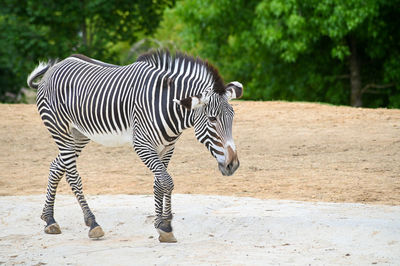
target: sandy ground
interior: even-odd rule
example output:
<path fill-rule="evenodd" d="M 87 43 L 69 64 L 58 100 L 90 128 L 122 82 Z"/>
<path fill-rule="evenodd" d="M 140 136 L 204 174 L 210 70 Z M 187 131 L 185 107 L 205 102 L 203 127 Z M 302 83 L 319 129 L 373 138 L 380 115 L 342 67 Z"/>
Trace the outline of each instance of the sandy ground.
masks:
<path fill-rule="evenodd" d="M 310 203 L 279 200 L 263 200 L 252 198 L 246 198 L 179 194 L 174 196 L 174 205 L 177 212 L 173 223 L 178 243 L 172 244 L 159 244 L 157 238 L 157 234 L 152 225 L 152 212 L 153 200 L 151 196 L 123 195 L 90 196 L 89 200 L 106 234 L 102 240 L 94 241 L 87 238 L 87 227 L 84 225 L 81 212 L 73 196 L 59 196 L 56 208 L 56 216 L 63 231 L 61 235 L 47 235 L 42 232 L 43 225 L 37 217 L 41 210 L 42 196 L 0 197 L 0 210 L 2 214 L 0 221 L 0 264 L 13 265 L 159 265 L 179 264 L 183 265 L 307 265 L 400 265 L 400 225 L 399 220 L 400 206 L 387 206 L 341 203 Z"/>
<path fill-rule="evenodd" d="M 192 130 L 185 132 L 179 141 L 169 167 L 169 171 L 175 182 L 175 193 L 196 194 L 211 194 L 254 197 L 266 199 L 282 199 L 336 202 L 354 202 L 400 205 L 400 110 L 350 108 L 308 103 L 268 102 L 244 102 L 236 101 L 232 103 L 236 112 L 234 124 L 234 137 L 241 165 L 233 177 L 226 178 L 219 173 L 216 162 L 202 144 L 198 143 Z M 25 195 L 45 193 L 50 162 L 57 156 L 57 148 L 43 124 L 34 105 L 0 105 L 0 195 Z M 83 180 L 85 194 L 151 194 L 153 177 L 130 147 L 108 148 L 92 142 L 84 150 L 78 161 L 78 168 Z M 58 192 L 64 194 L 71 194 L 70 189 L 65 181 L 61 181 Z"/>

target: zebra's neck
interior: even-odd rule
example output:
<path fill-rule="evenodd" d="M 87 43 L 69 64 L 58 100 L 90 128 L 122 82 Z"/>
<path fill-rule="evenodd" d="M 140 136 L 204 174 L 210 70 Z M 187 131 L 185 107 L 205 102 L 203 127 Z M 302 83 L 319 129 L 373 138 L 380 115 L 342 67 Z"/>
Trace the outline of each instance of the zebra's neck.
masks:
<path fill-rule="evenodd" d="M 162 108 L 161 114 L 162 118 L 158 119 L 157 124 L 164 138 L 174 135 L 175 136 L 179 135 L 183 130 L 194 126 L 195 117 L 199 111 L 188 110 L 181 106 L 173 102 L 173 99 L 181 100 L 191 96 L 195 96 L 210 88 L 217 93 L 222 93 L 226 90 L 221 76 L 219 75 L 218 70 L 206 61 L 180 53 L 172 55 L 167 51 L 154 51 L 140 56 L 135 63 L 143 62 L 152 67 L 149 80 L 150 84 L 148 90 L 152 95 L 148 97 L 142 97 L 150 101 L 153 106 L 151 109 L 156 110 L 156 102 Z M 150 103 L 143 103 L 144 107 Z"/>
<path fill-rule="evenodd" d="M 180 121 L 177 121 L 178 128 L 179 134 L 184 130 L 189 128 L 193 128 L 194 126 L 195 118 L 201 111 L 200 109 L 190 110 L 189 110 L 182 106 L 176 103 L 173 103 L 173 110 L 176 110 L 178 116 L 174 116 Z M 177 91 L 183 93 L 176 93 L 180 96 L 174 97 L 174 99 L 178 99 L 181 100 L 188 97 L 198 95 L 200 94 L 208 88 L 203 84 L 208 84 L 200 81 L 197 81 L 198 85 L 204 85 L 202 86 L 196 86 L 189 88 L 190 87 L 181 88 L 177 87 Z"/>
<path fill-rule="evenodd" d="M 208 89 L 212 88 L 214 81 L 212 75 L 205 65 L 192 62 L 179 61 L 181 62 L 177 62 L 167 69 L 160 69 L 157 67 L 153 77 L 159 75 L 156 79 L 161 82 L 157 84 L 161 91 L 156 90 L 153 94 L 155 98 L 151 101 L 157 102 L 160 98 L 165 111 L 162 116 L 166 119 L 160 122 L 166 125 L 169 125 L 169 133 L 163 136 L 170 135 L 173 131 L 175 136 L 179 135 L 185 129 L 193 127 L 196 115 L 198 114 L 200 110 L 190 110 L 172 101 L 175 99 L 181 100 L 193 96 L 199 95 Z"/>

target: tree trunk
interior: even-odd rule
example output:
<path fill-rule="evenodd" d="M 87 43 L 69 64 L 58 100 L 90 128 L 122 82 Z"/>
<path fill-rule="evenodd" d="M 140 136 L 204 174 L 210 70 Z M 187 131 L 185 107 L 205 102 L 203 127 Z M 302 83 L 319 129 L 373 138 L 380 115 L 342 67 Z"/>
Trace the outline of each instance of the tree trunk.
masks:
<path fill-rule="evenodd" d="M 82 43 L 84 47 L 86 53 L 88 49 L 87 32 L 87 27 L 85 17 L 83 14 L 81 22 L 82 41 Z M 84 12 L 85 12 L 85 0 L 81 0 L 81 11 Z"/>
<path fill-rule="evenodd" d="M 351 52 L 350 59 L 350 74 L 351 96 L 351 106 L 357 107 L 361 107 L 362 105 L 362 94 L 360 70 L 358 54 L 357 53 L 357 46 L 356 39 L 354 36 L 350 36 L 349 38 L 350 52 Z"/>
<path fill-rule="evenodd" d="M 82 37 L 82 42 L 86 50 L 87 46 L 87 36 L 86 25 L 85 20 L 83 20 L 81 25 Z"/>

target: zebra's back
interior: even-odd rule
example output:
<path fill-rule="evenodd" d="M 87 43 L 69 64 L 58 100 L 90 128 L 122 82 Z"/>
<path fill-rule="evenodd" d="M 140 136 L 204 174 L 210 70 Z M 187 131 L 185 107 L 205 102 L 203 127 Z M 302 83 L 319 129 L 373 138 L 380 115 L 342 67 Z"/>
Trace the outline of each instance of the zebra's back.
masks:
<path fill-rule="evenodd" d="M 48 106 L 53 112 L 60 113 L 64 119 L 66 123 L 70 123 L 69 127 L 74 128 L 91 140 L 107 146 L 117 146 L 132 142 L 133 134 L 133 114 L 135 102 L 135 92 L 134 87 L 140 86 L 136 73 L 146 71 L 144 70 L 149 67 L 141 62 L 125 66 L 120 66 L 106 65 L 96 62 L 89 62 L 77 57 L 69 57 L 56 65 L 45 85 L 39 89 L 44 90 L 38 93 L 43 96 L 37 101 L 45 100 Z"/>

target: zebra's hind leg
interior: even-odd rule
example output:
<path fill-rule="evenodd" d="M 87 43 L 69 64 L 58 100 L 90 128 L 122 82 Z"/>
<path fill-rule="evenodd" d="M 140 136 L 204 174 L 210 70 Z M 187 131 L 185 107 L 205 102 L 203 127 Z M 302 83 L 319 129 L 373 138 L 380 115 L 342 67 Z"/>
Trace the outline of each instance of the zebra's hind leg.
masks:
<path fill-rule="evenodd" d="M 76 162 L 75 151 L 71 151 L 73 152 L 63 154 L 65 158 L 69 163 L 66 166 L 66 173 L 67 171 L 66 177 L 67 181 L 76 197 L 83 211 L 85 224 L 90 227 L 89 234 L 89 238 L 99 238 L 105 235 L 101 227 L 97 223 L 94 215 L 91 211 L 85 198 L 82 189 L 82 183 L 81 178 L 78 173 L 76 169 Z"/>
<path fill-rule="evenodd" d="M 45 233 L 52 234 L 60 234 L 61 230 L 59 226 L 56 222 L 54 218 L 54 206 L 56 191 L 59 182 L 65 173 L 65 166 L 60 159 L 60 155 L 58 155 L 56 159 L 51 163 L 47 189 L 46 200 L 41 217 L 41 219 L 46 222 Z"/>
<path fill-rule="evenodd" d="M 89 234 L 88 234 L 90 238 L 99 238 L 104 236 L 104 232 L 99 224 L 97 223 L 94 215 L 90 209 L 88 204 L 84 196 L 82 188 L 82 181 L 80 176 L 77 171 L 76 164 L 76 160 L 80 154 L 81 151 L 90 140 L 80 135 L 77 131 L 73 130 L 72 133 L 73 133 L 74 141 L 73 149 L 67 148 L 61 153 L 63 158 L 66 163 L 66 177 L 67 181 L 76 197 L 81 207 L 84 214 L 84 220 L 86 225 L 90 227 Z"/>

